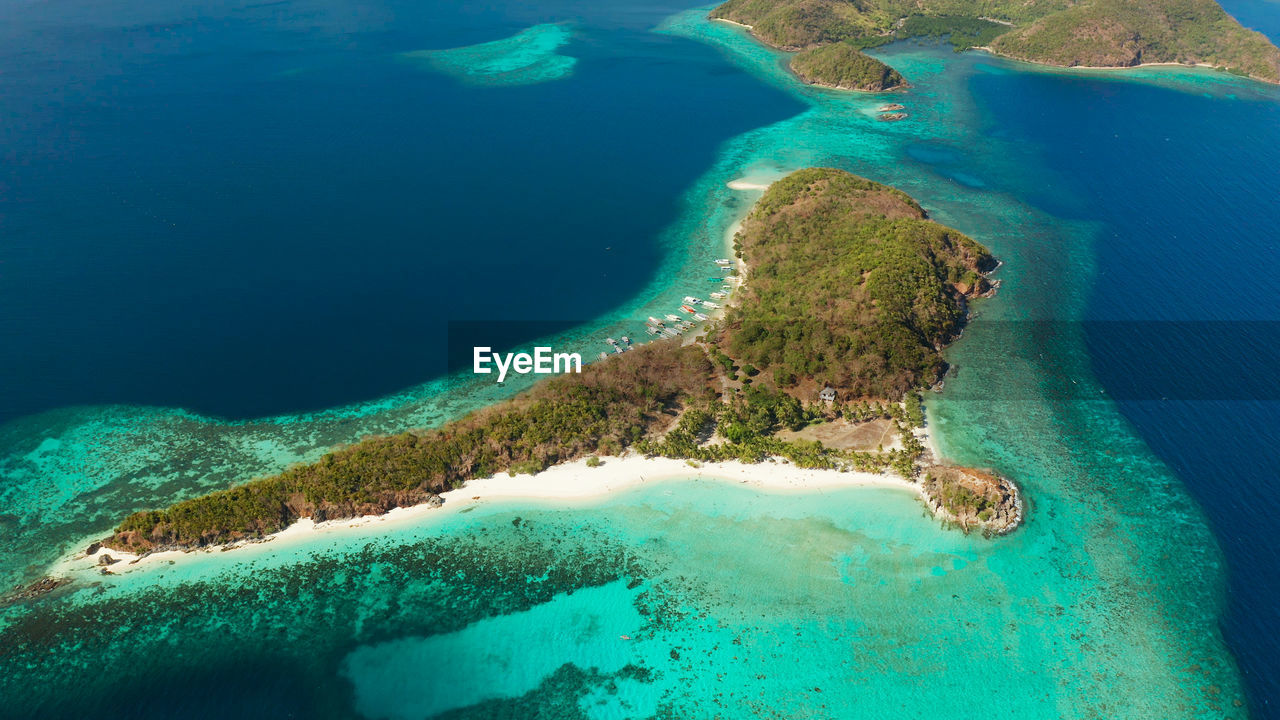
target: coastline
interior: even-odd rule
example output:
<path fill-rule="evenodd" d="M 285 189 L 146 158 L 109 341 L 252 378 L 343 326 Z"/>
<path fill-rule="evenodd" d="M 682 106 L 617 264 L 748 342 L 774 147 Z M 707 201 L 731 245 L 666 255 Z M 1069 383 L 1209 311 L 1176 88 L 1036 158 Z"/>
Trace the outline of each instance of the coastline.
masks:
<path fill-rule="evenodd" d="M 506 474 L 470 481 L 461 488 L 440 494 L 449 509 L 470 507 L 481 500 L 493 499 L 564 500 L 590 501 L 649 482 L 689 477 L 751 484 L 761 488 L 803 489 L 805 482 L 794 473 L 744 479 L 749 470 L 776 465 L 772 461 L 753 466 L 739 463 L 711 463 L 695 469 L 682 460 L 628 456 L 608 458 L 605 462 L 614 473 L 602 472 L 603 468 L 586 468 L 585 459 L 553 466 L 539 473 L 536 485 L 528 481 L 533 477 L 527 474 L 510 477 Z M 286 528 L 258 539 L 187 550 L 166 550 L 140 555 L 101 547 L 91 555 L 77 549 L 50 563 L 43 576 L 60 577 L 87 572 L 117 575 L 164 561 L 206 553 L 217 553 L 279 541 L 297 541 L 338 530 L 354 529 L 376 523 L 411 521 L 440 506 L 429 502 L 412 506 L 394 508 L 386 513 L 317 523 L 305 517 Z M 803 473 L 829 473 L 843 477 L 843 483 L 821 478 L 812 487 L 877 486 L 907 488 L 913 484 L 894 476 L 832 471 L 800 471 L 783 460 L 779 466 Z M 751 208 L 749 204 L 730 222 L 721 236 L 722 252 L 733 259 L 741 280 L 735 284 L 735 297 L 745 285 L 745 263 L 733 253 L 734 237 Z M 761 175 L 741 174 L 724 184 L 731 190 L 750 193 L 764 193 L 783 173 L 765 173 Z M 736 297 L 723 300 L 719 308 L 707 310 L 708 320 L 698 324 L 700 330 L 722 319 Z M 96 533 L 75 544 L 82 548 L 96 545 L 102 533 Z M 579 474 L 588 471 L 593 485 L 584 485 Z M 698 333 L 691 333 L 682 338 L 682 344 L 692 343 Z M 104 555 L 116 560 L 108 565 L 97 564 Z M 866 475 L 858 481 L 850 481 L 849 475 Z M 633 475 L 619 479 L 616 475 L 631 471 Z M 637 304 L 640 313 L 650 303 Z"/>
<path fill-rule="evenodd" d="M 376 525 L 379 531 L 468 511 L 487 501 L 550 502 L 575 507 L 587 506 L 637 488 L 672 481 L 700 481 L 744 485 L 761 493 L 816 493 L 836 489 L 873 488 L 898 490 L 914 495 L 933 518 L 945 522 L 957 522 L 926 489 L 922 480 L 909 480 L 889 471 L 875 473 L 863 471 L 801 468 L 780 457 L 749 465 L 738 461 L 700 462 L 628 453 L 621 456 L 605 456 L 598 467 L 589 467 L 585 458 L 556 465 L 535 474 L 502 473 L 470 481 L 430 501 L 392 509 L 386 513 L 319 522 L 305 517 L 284 529 L 261 538 L 184 550 L 165 550 L 139 555 L 97 546 L 94 552 L 75 552 L 50 566 L 45 576 L 66 581 L 86 574 L 119 576 L 180 560 L 273 544 L 289 546 Z M 925 446 L 924 467 L 945 463 L 934 434 L 925 428 L 917 428 L 912 432 Z M 1010 531 L 1025 522 L 1025 500 L 1017 493 L 1017 519 Z"/>
<path fill-rule="evenodd" d="M 1210 63 L 1186 63 L 1173 61 L 1167 62 L 1145 62 L 1134 65 L 1118 66 L 1062 65 L 1027 59 L 1001 53 L 988 46 L 972 46 L 968 51 L 980 51 L 992 57 L 1014 62 L 1026 66 L 1040 72 L 1062 72 L 1080 74 L 1096 71 L 1101 75 L 1122 75 L 1123 71 L 1129 71 L 1153 68 L 1179 68 L 1188 70 L 1197 69 L 1211 71 L 1214 75 L 1253 81 L 1270 86 L 1280 86 L 1280 82 L 1252 75 L 1234 73 Z"/>
<path fill-rule="evenodd" d="M 394 508 L 384 513 L 319 522 L 305 516 L 285 528 L 262 537 L 203 547 L 160 550 L 139 554 L 87 543 L 88 551 L 67 556 L 52 565 L 47 574 L 56 577 L 88 569 L 112 575 L 195 553 L 223 552 L 243 547 L 296 538 L 300 539 L 335 530 L 357 528 L 376 523 L 407 521 L 444 505 L 451 510 L 489 499 L 542 500 L 594 500 L 656 480 L 704 478 L 752 485 L 759 489 L 808 491 L 829 487 L 895 487 L 916 494 L 930 513 L 938 519 L 970 526 L 953 515 L 924 481 L 884 471 L 878 473 L 828 469 L 803 469 L 778 456 L 753 465 L 734 461 L 701 463 L 690 460 L 640 456 L 629 452 L 609 458 L 595 468 L 588 467 L 585 458 L 543 469 L 535 482 L 531 474 L 501 474 L 466 481 L 461 487 L 435 495 L 415 505 Z M 931 433 L 924 427 L 910 431 L 926 449 L 915 467 L 925 469 L 942 463 L 942 455 Z M 731 190 L 763 193 L 776 178 L 742 175 L 726 183 Z M 1020 494 L 1014 485 L 1011 490 L 1017 501 L 1012 523 L 993 530 L 1002 535 L 1021 525 L 1024 517 Z M 721 238 L 727 250 L 732 250 L 735 235 L 749 211 L 745 211 L 726 228 Z M 733 297 L 711 312 L 702 327 L 718 322 L 738 299 Z M 739 272 L 738 289 L 745 285 L 746 263 L 735 256 L 734 266 Z M 681 341 L 686 346 L 695 340 L 692 334 Z"/>
<path fill-rule="evenodd" d="M 600 467 L 588 467 L 586 458 L 554 466 L 534 475 L 500 473 L 491 477 L 472 480 L 439 496 L 443 503 L 427 502 L 408 507 L 395 508 L 386 513 L 317 523 L 306 517 L 284 529 L 259 539 L 187 550 L 166 550 L 140 555 L 100 547 L 93 553 L 78 552 L 53 565 L 46 574 L 52 577 L 74 577 L 84 573 L 121 575 L 166 562 L 279 542 L 290 544 L 372 525 L 388 526 L 422 521 L 439 515 L 466 511 L 488 500 L 558 501 L 576 505 L 590 504 L 638 487 L 675 480 L 704 481 L 744 485 L 761 492 L 819 492 L 829 489 L 870 488 L 895 489 L 916 495 L 928 508 L 928 498 L 921 484 L 887 472 L 883 473 L 800 468 L 783 459 L 774 459 L 751 465 L 735 461 L 694 463 L 684 460 L 630 454 L 603 458 Z M 116 561 L 108 565 L 99 564 L 105 555 Z"/>

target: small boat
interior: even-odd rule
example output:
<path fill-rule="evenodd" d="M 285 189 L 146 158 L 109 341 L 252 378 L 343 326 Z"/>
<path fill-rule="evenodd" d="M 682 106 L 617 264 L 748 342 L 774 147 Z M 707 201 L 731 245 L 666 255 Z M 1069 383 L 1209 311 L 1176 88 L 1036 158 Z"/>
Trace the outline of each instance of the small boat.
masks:
<path fill-rule="evenodd" d="M 675 337 L 681 334 L 679 331 L 669 328 L 663 330 L 663 334 L 669 337 Z"/>
<path fill-rule="evenodd" d="M 632 640 L 631 636 L 623 634 L 623 635 L 618 636 L 623 640 Z"/>
<path fill-rule="evenodd" d="M 660 330 L 656 327 L 652 326 L 647 326 L 646 331 L 651 335 L 656 335 L 660 334 Z"/>
<path fill-rule="evenodd" d="M 717 299 L 723 299 L 727 296 L 725 292 L 714 292 L 710 294 L 710 297 Z"/>
<path fill-rule="evenodd" d="M 609 344 L 616 346 L 618 343 L 618 341 L 611 337 L 609 337 L 604 341 Z"/>
<path fill-rule="evenodd" d="M 725 258 L 715 260 L 715 264 L 723 266 L 730 265 L 732 264 L 732 260 Z"/>
<path fill-rule="evenodd" d="M 718 278 L 708 278 L 709 281 L 712 282 L 720 283 L 725 282 L 726 278 L 722 277 Z"/>
<path fill-rule="evenodd" d="M 703 301 L 701 306 L 708 308 L 716 309 L 720 307 L 718 304 L 710 301 Z"/>
<path fill-rule="evenodd" d="M 704 321 L 708 319 L 708 316 L 702 313 L 695 313 L 694 318 L 700 321 Z"/>
<path fill-rule="evenodd" d="M 647 322 L 652 325 L 660 326 L 663 325 L 663 321 L 653 317 L 654 316 L 649 316 Z"/>
<path fill-rule="evenodd" d="M 681 305 L 680 309 L 685 312 L 691 314 L 697 313 L 694 309 L 688 305 Z"/>
<path fill-rule="evenodd" d="M 600 352 L 598 357 L 601 361 L 607 359 L 608 355 L 608 354 L 604 352 Z"/>
<path fill-rule="evenodd" d="M 723 266 L 720 269 L 722 272 L 731 273 L 735 270 L 731 267 Z"/>
<path fill-rule="evenodd" d="M 682 319 L 680 317 L 674 314 L 669 314 L 665 316 L 668 321 L 678 322 Z"/>
<path fill-rule="evenodd" d="M 632 340 L 627 336 L 622 336 L 621 338 L 622 342 L 628 345 L 632 344 Z"/>
<path fill-rule="evenodd" d="M 614 350 L 615 354 L 620 354 L 625 351 L 622 347 L 614 345 Z"/>

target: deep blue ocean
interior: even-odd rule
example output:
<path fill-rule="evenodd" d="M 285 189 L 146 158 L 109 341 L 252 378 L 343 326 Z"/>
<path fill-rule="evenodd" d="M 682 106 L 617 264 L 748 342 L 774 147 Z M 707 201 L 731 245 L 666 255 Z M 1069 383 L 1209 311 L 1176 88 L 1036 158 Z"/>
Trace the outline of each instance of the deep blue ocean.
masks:
<path fill-rule="evenodd" d="M 382 2 L 369 6 L 326 0 L 275 3 L 59 2 L 0 7 L 0 308 L 0 378 L 0 421 L 68 405 L 119 403 L 179 407 L 229 419 L 319 409 L 382 396 L 444 373 L 447 321 L 538 320 L 538 331 L 563 329 L 622 305 L 651 280 L 662 257 L 657 234 L 674 219 L 679 196 L 711 164 L 720 141 L 798 111 L 797 104 L 730 66 L 704 45 L 644 32 L 682 5 L 612 3 L 606 8 L 564 0 L 494 8 L 453 0 Z M 404 61 L 399 53 L 494 41 L 541 22 L 566 20 L 588 27 L 566 50 L 581 60 L 571 78 L 544 85 L 478 89 Z"/>
<path fill-rule="evenodd" d="M 689 3 L 552 0 L 516 5 L 402 0 L 355 5 L 333 0 L 188 3 L 55 1 L 0 6 L 0 422 L 58 408 L 112 403 L 183 408 L 232 420 L 330 407 L 386 395 L 443 373 L 447 321 L 531 320 L 566 328 L 624 305 L 652 280 L 665 256 L 659 234 L 678 216 L 680 196 L 715 162 L 722 142 L 804 110 L 796 100 L 739 69 L 710 46 L 648 30 Z M 1222 630 L 1244 676 L 1253 717 L 1280 719 L 1280 522 L 1272 508 L 1280 483 L 1280 302 L 1280 102 L 1246 95 L 1236 99 L 1086 76 L 979 70 L 969 84 L 992 138 L 1036 150 L 1050 172 L 1042 179 L 991 178 L 992 184 L 1053 215 L 1098 225 L 1087 328 L 1093 371 L 1138 433 L 1178 475 L 1203 509 L 1227 557 L 1229 589 Z M 497 88 L 471 86 L 403 61 L 401 53 L 495 41 L 537 24 L 562 21 L 576 28 L 566 53 L 580 59 L 572 75 L 551 83 Z M 306 674 L 229 664 L 215 669 L 189 697 L 126 697 L 141 714 L 287 712 Z M 1280 5 L 1266 0 L 1225 3 L 1245 22 L 1280 40 Z M 921 162 L 937 161 L 918 145 L 904 154 Z M 319 583 L 342 575 L 331 567 L 314 570 Z M 284 606 L 301 591 L 282 580 Z"/>
<path fill-rule="evenodd" d="M 1095 374 L 1155 453 L 1178 474 L 1205 511 L 1228 559 L 1230 593 L 1223 631 L 1253 692 L 1256 717 L 1280 717 L 1280 600 L 1280 524 L 1273 510 L 1275 493 L 1280 489 L 1280 393 L 1276 374 L 1280 348 L 1280 103 L 1261 101 L 1223 102 L 1218 98 L 1127 83 L 1122 86 L 1032 74 L 977 75 L 972 87 L 979 100 L 1016 97 L 1019 102 L 999 104 L 992 131 L 1037 143 L 1048 164 L 1083 193 L 1084 210 L 1055 202 L 1053 186 L 1034 191 L 1038 203 L 1061 216 L 1105 221 L 1107 227 L 1095 248 L 1097 279 L 1086 326 Z M 1270 19 L 1271 38 L 1280 40 L 1280 10 L 1272 3 L 1269 13 L 1256 12 L 1257 19 Z"/>

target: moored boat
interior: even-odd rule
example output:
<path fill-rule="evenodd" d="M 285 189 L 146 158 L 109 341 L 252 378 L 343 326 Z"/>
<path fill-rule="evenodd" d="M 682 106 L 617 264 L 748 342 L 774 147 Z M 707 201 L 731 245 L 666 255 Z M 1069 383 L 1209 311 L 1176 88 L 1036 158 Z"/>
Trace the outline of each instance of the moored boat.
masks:
<path fill-rule="evenodd" d="M 680 309 L 686 313 L 693 314 L 697 312 L 691 307 L 687 305 L 681 305 Z"/>

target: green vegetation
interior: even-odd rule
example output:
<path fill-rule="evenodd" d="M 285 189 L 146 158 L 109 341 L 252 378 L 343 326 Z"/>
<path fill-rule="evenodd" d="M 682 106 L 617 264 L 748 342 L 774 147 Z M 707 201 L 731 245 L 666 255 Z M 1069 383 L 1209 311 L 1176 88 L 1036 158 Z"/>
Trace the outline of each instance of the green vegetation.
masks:
<path fill-rule="evenodd" d="M 1280 51 L 1262 34 L 1244 28 L 1213 0 L 1037 0 L 1026 2 L 1011 0 L 868 0 L 854 4 L 843 0 L 729 0 L 712 11 L 712 16 L 752 26 L 752 32 L 762 41 L 784 50 L 795 51 L 842 42 L 861 50 L 905 37 L 946 37 L 958 49 L 987 45 L 998 53 L 1025 60 L 1061 66 L 1127 66 L 1152 62 L 1201 63 L 1271 82 L 1280 82 Z"/>
<path fill-rule="evenodd" d="M 1010 30 L 1008 26 L 978 18 L 961 16 L 929 16 L 916 14 L 905 18 L 895 32 L 895 38 L 900 39 L 920 37 L 945 38 L 958 52 L 972 48 L 988 46 L 995 38 Z"/>
<path fill-rule="evenodd" d="M 1002 36 L 992 43 L 993 50 L 1012 57 L 1062 66 L 1129 66 L 1145 63 L 1202 63 L 1273 82 L 1280 82 L 1280 51 L 1263 35 L 1243 28 L 1213 0 L 1094 0 L 1045 17 Z"/>
<path fill-rule="evenodd" d="M 831 385 L 847 397 L 899 398 L 908 390 L 937 378 L 943 366 L 940 350 L 959 330 L 966 313 L 961 283 L 970 294 L 988 289 L 980 273 L 994 268 L 995 260 L 976 242 L 953 230 L 924 219 L 924 212 L 910 197 L 897 190 L 833 169 L 806 169 L 773 184 L 744 222 L 737 241 L 752 270 L 742 302 L 728 313 L 717 344 L 740 364 L 751 364 L 778 388 L 794 388 L 801 396 L 814 397 L 821 385 Z"/>
<path fill-rule="evenodd" d="M 636 449 L 650 456 L 694 459 L 705 462 L 728 461 L 755 463 L 774 457 L 786 458 L 798 467 L 876 472 L 892 469 L 908 479 L 915 476 L 915 462 L 923 451 L 923 446 L 899 423 L 898 430 L 907 440 L 903 449 L 879 453 L 836 450 L 813 441 L 785 441 L 773 436 L 780 429 L 798 430 L 811 423 L 828 421 L 839 416 L 839 412 L 815 405 L 806 406 L 787 393 L 758 387 L 747 387 L 728 403 L 710 402 L 687 410 L 676 425 L 662 439 L 642 440 L 636 444 Z M 708 442 L 714 436 L 721 442 Z"/>
<path fill-rule="evenodd" d="M 833 169 L 802 170 L 772 185 L 745 222 L 736 244 L 752 273 L 742 300 L 703 344 L 686 346 L 660 340 L 584 368 L 583 373 L 546 380 L 520 396 L 433 430 L 370 438 L 279 474 L 126 518 L 106 545 L 136 551 L 205 545 L 261 537 L 304 517 L 322 520 L 381 513 L 396 507 L 427 502 L 470 479 L 499 473 L 534 474 L 556 463 L 583 458 L 594 468 L 600 457 L 628 450 L 700 462 L 728 460 L 755 462 L 782 456 L 799 467 L 894 472 L 913 479 L 924 448 L 910 430 L 924 421 L 916 386 L 935 377 L 942 364 L 939 348 L 956 333 L 965 316 L 964 296 L 987 288 L 981 272 L 995 265 L 989 254 L 966 236 L 924 219 L 924 210 L 903 192 Z M 815 440 L 784 441 L 775 433 L 843 419 L 854 421 L 890 419 L 902 440 L 902 448 L 883 453 L 832 449 Z M 844 403 L 816 402 L 822 383 L 839 387 Z"/>
<path fill-rule="evenodd" d="M 797 54 L 790 62 L 791 69 L 803 82 L 841 89 L 864 91 L 885 91 L 907 85 L 905 79 L 897 72 L 884 63 L 863 53 L 849 43 L 840 42 L 807 49 Z"/>
<path fill-rule="evenodd" d="M 260 536 L 280 530 L 303 516 L 318 520 L 384 512 L 397 506 L 418 504 L 469 479 L 507 470 L 514 474 L 539 471 L 551 464 L 630 445 L 647 434 L 663 428 L 682 404 L 705 393 L 711 369 L 701 349 L 658 342 L 584 369 L 581 375 L 567 375 L 542 383 L 516 400 L 471 415 L 438 430 L 371 438 L 324 456 L 319 462 L 292 468 L 280 474 L 182 502 L 163 510 L 134 513 L 122 522 L 111 541 L 113 547 L 144 550 L 156 547 L 204 545 Z"/>

